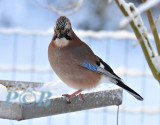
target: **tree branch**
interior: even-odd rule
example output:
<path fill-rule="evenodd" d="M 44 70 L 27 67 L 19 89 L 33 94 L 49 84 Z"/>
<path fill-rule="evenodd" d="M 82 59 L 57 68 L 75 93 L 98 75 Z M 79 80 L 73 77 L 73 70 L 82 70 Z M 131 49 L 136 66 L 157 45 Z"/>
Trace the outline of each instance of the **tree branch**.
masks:
<path fill-rule="evenodd" d="M 151 29 L 153 34 L 156 45 L 158 53 L 159 56 L 160 54 L 160 41 L 157 29 L 152 16 L 151 10 L 148 10 L 146 11 L 148 19 L 150 26 Z M 145 2 L 148 0 L 143 0 L 141 1 Z"/>
<path fill-rule="evenodd" d="M 70 5 L 68 5 L 65 7 L 56 7 L 52 5 L 51 6 L 49 0 L 47 0 L 48 6 L 47 6 L 43 4 L 42 4 L 36 0 L 35 1 L 40 7 L 48 9 L 58 14 L 59 15 L 70 15 L 78 11 L 81 7 L 84 0 L 76 0 L 78 1 Z M 65 9 L 66 12 L 64 12 Z"/>
<path fill-rule="evenodd" d="M 134 11 L 137 11 L 134 9 L 136 9 L 133 4 L 129 3 L 128 4 L 123 0 L 121 0 L 119 3 L 119 0 L 115 0 L 118 6 L 122 12 L 127 18 L 129 15 L 131 19 L 132 17 L 132 22 L 131 20 L 130 24 L 136 36 L 139 41 L 144 54 L 148 64 L 151 70 L 153 75 L 159 82 L 160 84 L 160 75 L 157 70 L 151 59 L 153 57 L 155 57 L 155 55 L 152 47 L 147 36 L 147 33 L 145 31 L 145 26 L 144 28 L 143 23 L 140 17 L 139 18 L 137 14 L 136 18 L 135 16 L 133 16 Z M 125 7 L 127 6 L 128 8 L 126 9 Z"/>

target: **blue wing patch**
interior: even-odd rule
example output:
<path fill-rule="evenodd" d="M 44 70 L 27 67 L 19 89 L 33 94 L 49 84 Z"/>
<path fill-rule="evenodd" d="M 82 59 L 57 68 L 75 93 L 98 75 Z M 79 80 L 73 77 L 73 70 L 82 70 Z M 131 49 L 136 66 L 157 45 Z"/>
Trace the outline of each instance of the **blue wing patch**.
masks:
<path fill-rule="evenodd" d="M 89 64 L 91 63 L 85 62 L 84 61 L 83 66 L 88 69 L 93 71 L 97 71 L 98 66 L 94 65 Z"/>

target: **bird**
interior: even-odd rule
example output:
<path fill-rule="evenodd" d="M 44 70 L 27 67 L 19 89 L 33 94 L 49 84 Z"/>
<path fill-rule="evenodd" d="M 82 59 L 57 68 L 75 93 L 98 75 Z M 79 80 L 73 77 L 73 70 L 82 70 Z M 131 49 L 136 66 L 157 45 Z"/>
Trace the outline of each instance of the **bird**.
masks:
<path fill-rule="evenodd" d="M 101 58 L 94 54 L 94 53 L 91 49 L 85 42 L 81 41 L 79 37 L 75 34 L 72 28 L 70 20 L 65 16 L 61 16 L 57 18 L 54 28 L 54 34 L 48 48 L 48 59 L 51 66 L 53 70 L 63 82 L 72 88 L 77 89 L 77 91 L 70 95 L 66 94 L 62 95 L 67 97 L 67 102 L 71 104 L 71 98 L 79 94 L 83 101 L 84 101 L 84 96 L 80 93 L 84 90 L 91 89 L 95 87 L 101 83 L 103 81 L 107 82 L 106 83 L 110 82 L 115 84 L 124 89 L 132 95 L 137 99 L 142 101 L 143 99 L 139 94 L 125 84 L 119 76 L 115 74 L 111 67 L 101 59 Z"/>

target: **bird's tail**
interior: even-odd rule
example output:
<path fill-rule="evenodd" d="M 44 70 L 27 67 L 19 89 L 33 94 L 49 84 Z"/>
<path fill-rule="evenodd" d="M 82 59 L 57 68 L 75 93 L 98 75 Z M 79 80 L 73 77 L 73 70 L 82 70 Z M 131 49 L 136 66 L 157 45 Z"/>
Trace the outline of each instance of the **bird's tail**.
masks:
<path fill-rule="evenodd" d="M 126 85 L 121 81 L 119 80 L 115 80 L 118 82 L 116 84 L 121 87 L 127 91 L 137 99 L 142 101 L 143 99 L 140 95 Z"/>

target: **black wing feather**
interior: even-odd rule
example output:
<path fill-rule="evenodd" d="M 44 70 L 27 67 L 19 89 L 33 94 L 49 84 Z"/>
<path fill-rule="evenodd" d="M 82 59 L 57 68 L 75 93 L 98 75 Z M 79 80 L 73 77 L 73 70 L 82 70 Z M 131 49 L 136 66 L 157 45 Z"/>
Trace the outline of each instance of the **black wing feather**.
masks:
<path fill-rule="evenodd" d="M 115 84 L 121 87 L 127 91 L 131 94 L 136 98 L 137 98 L 137 99 L 142 101 L 143 99 L 139 94 L 132 89 L 126 85 L 121 81 L 119 80 L 115 80 L 118 82 Z"/>
<path fill-rule="evenodd" d="M 120 79 L 122 79 L 120 77 L 115 74 L 111 67 L 107 64 L 100 58 L 98 56 L 99 62 L 96 63 L 99 67 L 101 62 L 104 66 L 104 69 L 108 71 L 112 74 Z"/>
<path fill-rule="evenodd" d="M 101 62 L 104 66 L 104 69 L 111 73 L 113 75 L 119 78 L 119 80 L 114 78 L 112 78 L 116 81 L 116 85 L 120 86 L 121 87 L 126 90 L 136 98 L 139 100 L 143 100 L 143 98 L 137 93 L 132 89 L 126 85 L 122 82 L 120 77 L 116 75 L 109 65 L 105 63 L 102 59 L 98 57 L 99 61 L 95 63 L 99 66 L 100 66 Z"/>

